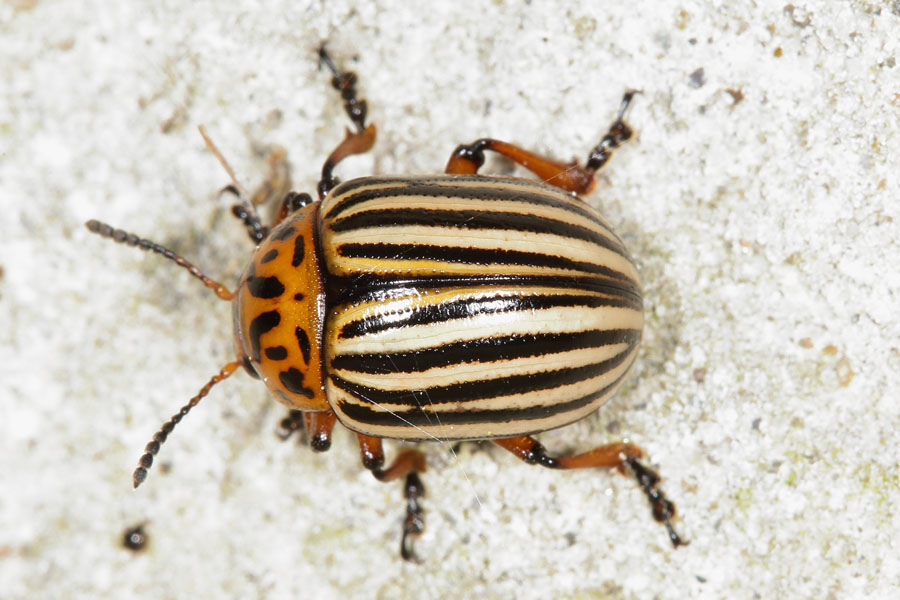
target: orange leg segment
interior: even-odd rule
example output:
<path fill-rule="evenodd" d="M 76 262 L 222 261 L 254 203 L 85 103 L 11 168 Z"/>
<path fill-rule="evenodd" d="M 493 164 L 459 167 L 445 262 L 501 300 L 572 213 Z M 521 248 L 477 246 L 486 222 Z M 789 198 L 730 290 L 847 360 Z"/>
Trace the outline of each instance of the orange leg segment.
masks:
<path fill-rule="evenodd" d="M 319 50 L 320 65 L 324 65 L 332 74 L 331 84 L 334 89 L 341 93 L 346 113 L 356 127 L 355 133 L 347 130 L 344 139 L 329 156 L 323 166 L 320 180 L 318 184 L 318 193 L 320 199 L 324 198 L 330 190 L 340 182 L 333 174 L 333 170 L 340 161 L 351 155 L 364 153 L 371 149 L 376 139 L 376 129 L 373 123 L 366 126 L 367 104 L 365 100 L 358 97 L 356 85 L 358 79 L 355 73 L 347 71 L 339 71 L 329 56 L 323 43 Z"/>
<path fill-rule="evenodd" d="M 568 457 L 554 457 L 547 454 L 545 448 L 534 439 L 528 436 L 492 440 L 499 446 L 512 453 L 528 464 L 537 464 L 549 468 L 565 469 L 596 468 L 614 469 L 624 475 L 630 474 L 635 478 L 651 504 L 654 519 L 665 526 L 674 547 L 688 544 L 675 531 L 671 523 L 676 513 L 675 505 L 667 499 L 658 485 L 661 477 L 655 472 L 638 461 L 644 454 L 642 449 L 632 444 L 620 442 L 597 447 L 584 453 Z"/>
<path fill-rule="evenodd" d="M 309 194 L 290 192 L 290 174 L 285 151 L 282 147 L 273 147 L 266 156 L 270 169 L 270 176 L 252 195 L 248 194 L 237 181 L 230 166 L 201 127 L 201 134 L 209 147 L 229 174 L 233 183 L 226 186 L 222 191 L 233 194 L 239 200 L 231 206 L 233 215 L 243 222 L 252 241 L 258 245 L 286 216 L 314 201 Z M 366 125 L 367 101 L 358 97 L 356 88 L 357 78 L 356 73 L 339 71 L 322 45 L 319 50 L 320 65 L 325 65 L 332 74 L 331 86 L 341 94 L 346 112 L 355 127 L 355 131 L 347 130 L 344 138 L 330 154 L 323 165 L 317 192 L 320 199 L 340 182 L 333 173 L 336 166 L 347 156 L 368 152 L 376 141 L 376 128 L 374 124 Z M 271 224 L 264 225 L 256 209 L 257 205 L 264 203 L 272 196 L 284 197 Z"/>
<path fill-rule="evenodd" d="M 315 412 L 305 412 L 297 410 L 291 410 L 288 414 L 280 423 L 276 433 L 282 440 L 286 440 L 295 432 L 305 432 L 309 437 L 302 436 L 301 443 L 308 442 L 313 451 L 323 452 L 329 449 L 331 444 L 331 434 L 336 422 L 336 417 L 333 411 Z"/>
<path fill-rule="evenodd" d="M 594 188 L 595 180 L 593 173 L 579 166 L 577 162 L 563 163 L 534 153 L 505 142 L 484 137 L 469 145 L 461 145 L 455 150 L 448 162 L 445 172 L 451 174 L 475 174 L 485 161 L 483 151 L 487 150 L 496 152 L 531 171 L 547 184 L 580 194 L 587 194 Z"/>
<path fill-rule="evenodd" d="M 401 557 L 406 561 L 420 562 L 412 547 L 413 538 L 421 534 L 425 529 L 424 510 L 420 501 L 425 495 L 425 488 L 417 473 L 426 471 L 425 456 L 417 450 L 409 449 L 402 451 L 387 469 L 383 469 L 384 455 L 381 438 L 357 434 L 363 465 L 380 481 L 391 481 L 405 476 L 404 493 L 407 503 L 406 518 L 404 522 L 401 544 Z"/>
<path fill-rule="evenodd" d="M 445 169 L 447 174 L 476 174 L 484 162 L 484 150 L 493 151 L 526 168 L 548 184 L 581 195 L 591 193 L 596 183 L 595 172 L 607 162 L 615 149 L 632 137 L 633 131 L 623 118 L 634 96 L 639 91 L 629 90 L 624 96 L 616 119 L 598 145 L 592 150 L 584 167 L 580 166 L 576 161 L 565 163 L 539 155 L 505 142 L 488 138 L 479 139 L 471 144 L 459 146 L 452 154 Z"/>

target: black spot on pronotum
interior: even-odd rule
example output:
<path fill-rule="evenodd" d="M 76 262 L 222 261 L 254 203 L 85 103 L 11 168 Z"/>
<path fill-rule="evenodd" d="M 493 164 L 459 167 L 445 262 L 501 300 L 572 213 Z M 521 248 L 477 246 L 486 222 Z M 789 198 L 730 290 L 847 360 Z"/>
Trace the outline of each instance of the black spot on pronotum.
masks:
<path fill-rule="evenodd" d="M 295 238 L 294 249 L 292 259 L 292 266 L 296 267 L 300 265 L 304 259 L 305 249 L 304 244 L 304 240 L 303 236 L 299 235 Z"/>
<path fill-rule="evenodd" d="M 281 372 L 279 375 L 279 379 L 284 387 L 289 391 L 296 394 L 302 395 L 308 398 L 313 398 L 313 391 L 303 385 L 303 373 L 297 369 L 292 367 L 286 371 Z"/>
<path fill-rule="evenodd" d="M 311 351 L 310 342 L 306 333 L 302 328 L 298 327 L 295 330 L 295 335 L 298 341 L 298 344 L 303 356 L 305 364 L 309 364 Z"/>
<path fill-rule="evenodd" d="M 284 228 L 277 232 L 273 235 L 273 239 L 277 241 L 284 241 L 290 239 L 294 235 L 296 231 L 294 227 L 290 226 L 285 226 Z"/>
<path fill-rule="evenodd" d="M 268 359 L 275 360 L 284 360 L 288 355 L 287 349 L 282 346 L 273 346 L 265 349 L 265 354 Z"/>
<path fill-rule="evenodd" d="M 248 290 L 253 297 L 265 299 L 277 298 L 283 294 L 285 290 L 284 286 L 277 277 L 272 276 L 266 277 L 260 277 L 252 276 L 247 278 L 246 283 Z"/>
<path fill-rule="evenodd" d="M 269 251 L 261 258 L 260 263 L 263 264 L 270 262 L 275 259 L 278 255 L 278 249 L 273 249 Z"/>
<path fill-rule="evenodd" d="M 280 315 L 278 311 L 270 311 L 259 314 L 250 324 L 249 329 L 249 335 L 251 343 L 251 355 L 252 359 L 258 362 L 260 361 L 260 338 L 262 334 L 270 330 L 279 324 L 280 320 Z"/>
<path fill-rule="evenodd" d="M 296 293 L 294 296 L 294 300 L 297 301 L 301 301 L 305 298 L 304 294 L 300 293 Z"/>

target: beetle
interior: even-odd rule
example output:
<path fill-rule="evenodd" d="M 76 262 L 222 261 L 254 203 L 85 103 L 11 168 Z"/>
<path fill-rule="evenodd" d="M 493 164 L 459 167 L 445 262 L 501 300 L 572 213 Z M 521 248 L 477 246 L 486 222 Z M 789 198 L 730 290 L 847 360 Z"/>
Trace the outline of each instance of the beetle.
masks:
<path fill-rule="evenodd" d="M 485 138 L 455 148 L 442 175 L 361 177 L 340 183 L 333 170 L 345 157 L 366 152 L 375 144 L 376 127 L 367 121 L 367 103 L 358 96 L 356 74 L 338 69 L 322 45 L 318 53 L 354 127 L 324 162 L 315 200 L 307 193 L 287 193 L 271 225 L 266 226 L 236 182 L 227 188 L 239 197 L 231 211 L 243 222 L 256 249 L 234 292 L 206 275 L 182 257 L 153 242 L 95 220 L 85 223 L 90 232 L 170 258 L 232 305 L 235 357 L 152 437 L 133 475 L 134 488 L 144 481 L 158 451 L 178 422 L 218 383 L 240 368 L 264 382 L 274 398 L 292 410 L 282 427 L 287 431 L 306 430 L 313 450 L 327 451 L 336 422 L 356 432 L 363 465 L 380 481 L 405 480 L 406 514 L 400 546 L 403 559 L 416 560 L 411 541 L 424 530 L 424 487 L 419 476 L 427 464 L 419 449 L 404 449 L 386 468 L 381 440 L 490 440 L 525 462 L 558 469 L 601 467 L 633 476 L 649 500 L 654 518 L 664 525 L 675 548 L 685 543 L 671 525 L 676 509 L 659 488 L 659 475 L 639 461 L 644 451 L 632 443 L 612 443 L 572 456 L 553 456 L 531 435 L 573 423 L 595 412 L 618 389 L 636 358 L 643 327 L 642 296 L 638 273 L 623 242 L 601 215 L 580 198 L 595 188 L 595 173 L 633 133 L 623 118 L 637 90 L 625 93 L 615 120 L 583 165 L 553 160 L 499 140 Z M 535 174 L 541 181 L 479 174 L 487 151 L 498 153 Z M 228 171 L 232 171 L 201 129 L 207 143 Z"/>

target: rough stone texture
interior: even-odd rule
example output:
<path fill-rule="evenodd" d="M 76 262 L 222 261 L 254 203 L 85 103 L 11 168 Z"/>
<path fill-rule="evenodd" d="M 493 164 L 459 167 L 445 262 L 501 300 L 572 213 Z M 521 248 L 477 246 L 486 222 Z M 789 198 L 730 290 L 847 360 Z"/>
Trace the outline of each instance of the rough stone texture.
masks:
<path fill-rule="evenodd" d="M 900 5 L 896 2 L 502 2 L 435 3 L 347 2 L 114 3 L 11 0 L 0 5 L 0 341 L 0 589 L 4 598 L 807 598 L 886 598 L 900 595 L 898 480 L 900 357 L 900 185 L 897 174 L 900 151 Z M 90 236 L 81 223 L 93 216 L 169 245 L 224 282 L 235 282 L 251 248 L 216 192 L 228 180 L 195 131 L 203 122 L 248 187 L 266 177 L 260 148 L 276 143 L 287 147 L 297 190 L 313 191 L 320 163 L 340 138 L 347 119 L 316 63 L 315 48 L 325 38 L 340 62 L 357 70 L 381 137 L 374 152 L 341 165 L 341 175 L 438 172 L 456 144 L 489 135 L 564 158 L 583 157 L 610 121 L 625 88 L 643 89 L 630 118 L 638 138 L 614 157 L 592 197 L 629 243 L 645 282 L 648 323 L 642 355 L 623 392 L 595 417 L 541 438 L 553 450 L 568 451 L 627 436 L 645 447 L 681 511 L 678 527 L 692 544 L 674 552 L 632 481 L 603 473 L 559 473 L 526 467 L 489 445 L 428 446 L 428 531 L 418 545 L 424 565 L 403 564 L 397 557 L 402 502 L 400 486 L 379 484 L 360 469 L 353 439 L 343 431 L 322 456 L 271 435 L 282 412 L 258 383 L 240 374 L 218 387 L 172 435 L 147 483 L 132 493 L 129 474 L 151 433 L 232 356 L 229 308 L 170 263 Z M 135 555 L 121 547 L 122 531 L 141 521 L 151 539 L 145 551 Z"/>

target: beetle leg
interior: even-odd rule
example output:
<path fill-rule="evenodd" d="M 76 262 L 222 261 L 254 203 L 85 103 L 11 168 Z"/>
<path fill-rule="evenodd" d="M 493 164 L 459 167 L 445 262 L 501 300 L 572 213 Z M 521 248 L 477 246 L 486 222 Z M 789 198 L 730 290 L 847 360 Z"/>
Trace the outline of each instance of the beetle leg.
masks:
<path fill-rule="evenodd" d="M 302 438 L 307 430 L 306 423 L 306 413 L 299 410 L 290 410 L 286 416 L 281 420 L 276 430 L 276 435 L 283 441 L 287 441 L 296 431 Z"/>
<path fill-rule="evenodd" d="M 291 191 L 284 196 L 276 216 L 273 227 L 279 223 L 289 215 L 314 201 L 309 194 Z"/>
<path fill-rule="evenodd" d="M 405 476 L 404 496 L 408 502 L 401 541 L 401 557 L 406 561 L 420 562 L 413 550 L 413 539 L 422 533 L 425 527 L 424 510 L 420 502 L 425 495 L 425 487 L 417 474 L 426 470 L 425 456 L 417 450 L 408 449 L 401 452 L 387 469 L 383 469 L 384 455 L 381 438 L 357 434 L 363 465 L 380 481 L 391 481 Z"/>
<path fill-rule="evenodd" d="M 201 124 L 198 129 L 209 151 L 214 155 L 233 181 L 221 189 L 218 195 L 231 194 L 238 200 L 231 207 L 232 214 L 243 223 L 252 242 L 259 244 L 268 234 L 270 230 L 286 216 L 285 208 L 290 198 L 299 194 L 289 193 L 291 183 L 289 165 L 286 158 L 286 150 L 277 144 L 266 149 L 265 158 L 269 168 L 269 175 L 251 195 L 246 191 L 237 179 L 235 173 L 221 152 L 206 132 Z M 274 221 L 268 226 L 264 225 L 256 209 L 257 205 L 263 204 L 272 198 L 285 196 Z M 309 197 L 306 193 L 299 195 Z"/>
<path fill-rule="evenodd" d="M 496 152 L 531 171 L 546 183 L 577 194 L 589 194 L 596 184 L 595 172 L 607 162 L 615 149 L 632 137 L 633 131 L 624 120 L 625 113 L 637 91 L 629 90 L 624 96 L 616 119 L 600 142 L 590 153 L 585 167 L 581 167 L 576 161 L 565 163 L 539 155 L 508 143 L 488 138 L 480 139 L 470 144 L 458 146 L 451 156 L 445 169 L 447 174 L 476 174 L 484 162 L 484 150 Z"/>
<path fill-rule="evenodd" d="M 356 86 L 358 79 L 355 73 L 348 71 L 339 71 L 329 56 L 323 43 L 319 49 L 320 65 L 325 65 L 332 74 L 331 83 L 335 90 L 339 91 L 344 102 L 344 108 L 356 128 L 356 132 L 346 130 L 344 139 L 327 158 L 323 166 L 321 178 L 317 186 L 320 199 L 325 197 L 329 191 L 340 182 L 333 174 L 333 171 L 337 164 L 347 156 L 364 153 L 371 149 L 376 139 L 376 129 L 374 123 L 366 126 L 367 104 L 365 100 L 358 98 Z"/>
<path fill-rule="evenodd" d="M 244 201 L 240 201 L 232 205 L 232 214 L 243 222 L 252 241 L 257 244 L 261 243 L 268 235 L 268 233 L 290 214 L 309 204 L 313 201 L 309 194 L 290 191 L 283 198 L 271 226 L 264 226 L 256 211 L 253 203 L 248 204 Z M 232 184 L 223 188 L 222 193 L 228 192 L 240 196 Z"/>
<path fill-rule="evenodd" d="M 517 437 L 492 440 L 499 446 L 514 454 L 528 464 L 538 464 L 547 468 L 572 469 L 597 467 L 613 469 L 626 476 L 630 473 L 635 478 L 650 502 L 655 520 L 663 524 L 666 528 L 673 546 L 677 547 L 689 543 L 682 540 L 675 531 L 671 523 L 676 513 L 675 505 L 667 499 L 658 485 L 660 478 L 656 472 L 638 461 L 644 454 L 642 449 L 632 444 L 621 442 L 600 446 L 582 454 L 566 457 L 554 457 L 547 454 L 545 448 L 534 439 L 528 436 Z"/>
<path fill-rule="evenodd" d="M 291 191 L 290 166 L 286 157 L 286 149 L 275 144 L 266 150 L 265 159 L 269 167 L 269 175 L 248 197 L 233 185 L 228 186 L 222 191 L 229 191 L 238 196 L 239 202 L 232 206 L 232 213 L 244 222 L 252 241 L 258 244 L 287 216 L 312 201 L 308 194 Z M 274 198 L 282 198 L 272 221 L 267 226 L 262 224 L 257 212 L 256 207 L 267 203 Z"/>
<path fill-rule="evenodd" d="M 317 452 L 323 452 L 329 450 L 331 443 L 331 434 L 336 421 L 336 417 L 334 411 L 326 411 L 322 412 L 309 412 L 304 414 L 305 422 L 305 427 L 310 436 L 309 443 L 311 448 Z"/>
<path fill-rule="evenodd" d="M 296 431 L 301 435 L 301 445 L 308 442 L 313 451 L 322 452 L 328 450 L 331 444 L 331 434 L 336 421 L 336 417 L 333 411 L 321 412 L 305 412 L 297 410 L 291 410 L 288 414 L 279 424 L 276 434 L 283 441 L 288 439 Z"/>
<path fill-rule="evenodd" d="M 412 545 L 412 540 L 420 535 L 425 530 L 424 511 L 419 501 L 425 496 L 425 488 L 416 471 L 412 471 L 407 474 L 404 489 L 404 496 L 407 501 L 407 514 L 404 523 L 401 541 L 401 557 L 405 560 L 413 562 L 421 562 L 414 552 Z"/>
<path fill-rule="evenodd" d="M 263 224 L 254 207 L 243 200 L 237 188 L 233 185 L 229 185 L 221 190 L 220 194 L 229 193 L 233 194 L 239 199 L 231 207 L 232 214 L 243 223 L 251 240 L 254 244 L 258 244 L 269 234 L 269 228 Z"/>

